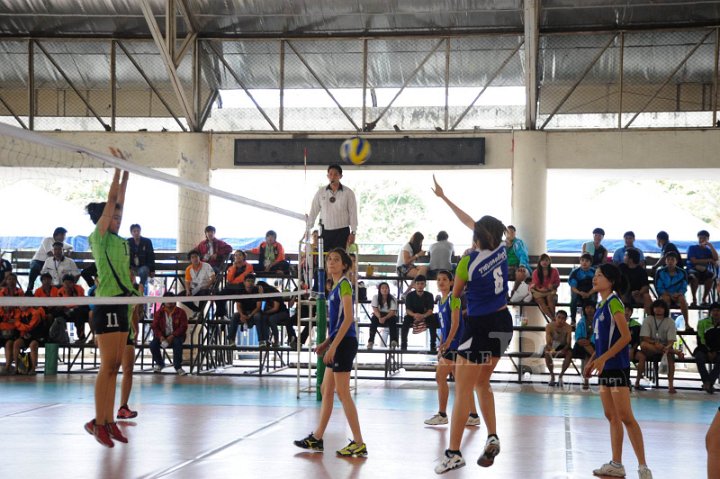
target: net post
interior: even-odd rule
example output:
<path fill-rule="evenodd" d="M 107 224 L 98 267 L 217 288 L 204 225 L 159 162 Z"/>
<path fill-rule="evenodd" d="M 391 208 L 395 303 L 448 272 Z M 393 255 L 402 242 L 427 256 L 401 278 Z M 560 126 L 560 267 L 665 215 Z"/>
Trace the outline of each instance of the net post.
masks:
<path fill-rule="evenodd" d="M 316 303 L 317 309 L 317 343 L 318 345 L 325 341 L 326 337 L 327 323 L 327 308 L 325 294 L 324 246 L 324 241 L 322 237 L 323 226 L 321 221 L 319 230 L 318 249 L 318 287 Z M 316 392 L 316 397 L 317 401 L 322 401 L 322 396 L 321 386 L 323 382 L 325 370 L 325 366 L 322 355 L 317 355 Z"/>

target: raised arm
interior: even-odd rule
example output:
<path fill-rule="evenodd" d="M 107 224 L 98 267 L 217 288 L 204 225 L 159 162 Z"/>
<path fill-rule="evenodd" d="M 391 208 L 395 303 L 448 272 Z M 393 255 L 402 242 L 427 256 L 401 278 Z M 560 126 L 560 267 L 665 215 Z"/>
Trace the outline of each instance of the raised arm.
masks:
<path fill-rule="evenodd" d="M 112 220 L 112 218 L 115 213 L 116 206 L 118 203 L 118 196 L 120 189 L 120 184 L 121 170 L 115 168 L 113 179 L 109 191 L 106 204 L 102 214 L 97 223 L 97 230 L 103 237 L 108 229 Z M 124 198 L 124 191 L 123 193 L 123 200 Z"/>
<path fill-rule="evenodd" d="M 475 222 L 470 215 L 469 215 L 461 209 L 445 196 L 443 189 L 438 183 L 433 174 L 434 188 L 431 188 L 435 195 L 442 199 L 451 209 L 462 223 L 473 231 Z"/>

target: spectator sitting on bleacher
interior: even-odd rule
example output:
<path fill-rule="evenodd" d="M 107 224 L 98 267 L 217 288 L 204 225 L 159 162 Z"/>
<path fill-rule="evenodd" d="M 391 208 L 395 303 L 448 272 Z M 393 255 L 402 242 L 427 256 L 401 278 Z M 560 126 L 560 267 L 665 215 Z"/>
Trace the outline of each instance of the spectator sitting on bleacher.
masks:
<path fill-rule="evenodd" d="M 187 254 L 191 264 L 186 268 L 185 277 L 185 296 L 198 296 L 209 295 L 215 281 L 215 272 L 209 263 L 200 261 L 201 253 L 197 250 L 192 250 Z M 200 319 L 207 301 L 202 301 L 198 304 L 191 302 L 183 302 L 184 305 L 194 312 L 193 319 Z"/>
<path fill-rule="evenodd" d="M 532 280 L 530 288 L 533 298 L 538 305 L 541 311 L 548 318 L 555 318 L 555 308 L 557 301 L 557 290 L 560 284 L 559 271 L 551 266 L 551 259 L 549 255 L 544 253 L 539 258 L 536 270 L 532 273 Z"/>
<path fill-rule="evenodd" d="M 640 262 L 640 251 L 634 248 L 628 248 L 625 254 L 624 263 L 620 264 L 620 270 L 625 277 L 629 286 L 627 292 L 623 295 L 622 300 L 625 305 L 641 305 L 646 313 L 650 314 L 652 301 L 650 294 L 650 288 L 648 276 L 644 266 Z"/>
<path fill-rule="evenodd" d="M 426 255 L 422 248 L 422 243 L 425 237 L 419 232 L 415 232 L 410 239 L 400 250 L 397 261 L 397 271 L 399 276 L 409 278 L 415 278 L 418 276 L 426 277 L 428 266 L 416 266 L 414 261 Z"/>
<path fill-rule="evenodd" d="M 412 325 L 414 331 L 421 332 L 426 328 L 430 330 L 430 349 L 432 354 L 436 352 L 438 320 L 436 316 L 433 312 L 434 304 L 434 300 L 433 295 L 429 292 L 425 291 L 426 279 L 422 274 L 415 277 L 415 290 L 409 293 L 405 299 L 405 306 L 406 314 L 403 320 L 402 326 L 401 347 L 403 351 L 407 350 L 408 342 L 408 331 Z"/>
<path fill-rule="evenodd" d="M 669 309 L 663 300 L 655 300 L 652 304 L 652 315 L 648 315 L 643 322 L 640 334 L 641 340 L 640 349 L 637 353 L 637 374 L 635 384 L 636 389 L 641 391 L 646 389 L 640 383 L 645 371 L 647 361 L 662 361 L 663 358 L 667 358 L 668 376 L 668 394 L 675 394 L 674 381 L 675 357 L 683 357 L 682 351 L 674 350 L 674 344 L 676 337 L 676 330 L 674 322 L 669 316 Z"/>
<path fill-rule="evenodd" d="M 685 297 L 687 292 L 688 282 L 687 272 L 677 266 L 679 258 L 678 253 L 674 251 L 670 251 L 664 256 L 666 265 L 658 269 L 655 275 L 655 289 L 659 297 L 670 307 L 674 304 L 680 307 L 686 326 L 686 331 L 693 331 L 689 324 L 689 317 L 688 304 Z"/>
<path fill-rule="evenodd" d="M 166 302 L 155 312 L 151 326 L 153 333 L 153 338 L 149 345 L 152 355 L 154 364 L 153 369 L 153 373 L 160 373 L 165 366 L 165 362 L 161 350 L 171 347 L 173 351 L 173 366 L 176 372 L 180 376 L 184 376 L 186 373 L 182 367 L 182 351 L 188 326 L 188 319 L 185 311 L 177 307 L 175 302 Z M 175 297 L 173 293 L 168 291 L 162 296 L 167 297 Z"/>
<path fill-rule="evenodd" d="M 567 312 L 563 310 L 558 310 L 553 321 L 548 324 L 545 329 L 546 342 L 544 352 L 545 362 L 551 377 L 550 378 L 549 386 L 563 386 L 563 377 L 572 359 L 572 343 L 571 339 L 572 333 L 572 328 L 567 322 Z M 558 382 L 555 381 L 555 377 L 553 361 L 556 358 L 563 358 L 563 362 Z"/>
<path fill-rule="evenodd" d="M 34 297 L 42 297 L 46 298 L 51 297 L 56 297 L 59 289 L 52 285 L 52 277 L 49 273 L 45 273 L 40 275 L 41 285 L 34 292 Z"/>
<path fill-rule="evenodd" d="M 592 255 L 589 253 L 583 253 L 580 258 L 580 266 L 572 270 L 569 276 L 568 281 L 571 291 L 571 303 L 570 307 L 571 325 L 575 325 L 576 321 L 576 315 L 578 306 L 583 307 L 587 302 L 597 303 L 597 294 L 592 294 L 593 286 L 592 281 L 596 270 L 592 266 Z"/>
<path fill-rule="evenodd" d="M 53 246 L 55 242 L 59 242 L 63 244 L 62 248 L 66 254 L 70 252 L 74 249 L 70 244 L 64 242 L 66 237 L 67 230 L 63 227 L 59 227 L 54 230 L 52 237 L 44 238 L 40 246 L 31 260 L 28 279 L 28 284 L 26 292 L 28 296 L 32 294 L 35 281 L 42 271 L 46 260 L 53 255 Z"/>
<path fill-rule="evenodd" d="M 594 353 L 593 319 L 596 311 L 596 307 L 595 303 L 586 303 L 583 308 L 583 313 L 575 328 L 575 344 L 572 351 L 572 358 L 581 360 L 581 371 L 584 371 L 587 361 Z M 586 391 L 589 387 L 589 378 L 583 376 L 583 384 L 582 389 Z"/>
<path fill-rule="evenodd" d="M 269 327 L 272 332 L 273 338 L 273 347 L 277 347 L 281 344 L 278 326 L 285 326 L 287 334 L 287 344 L 292 349 L 297 348 L 297 336 L 291 319 L 289 315 L 289 310 L 282 297 L 270 297 L 265 299 L 264 306 L 258 314 L 266 318 L 267 323 L 266 328 Z M 263 281 L 258 281 L 258 288 L 262 294 L 280 293 L 278 289 Z"/>
<path fill-rule="evenodd" d="M 16 328 L 16 307 L 2 307 L 0 310 L 0 340 L 4 343 L 6 363 L 2 373 L 10 375 L 13 371 L 12 366 L 14 357 L 13 353 L 14 349 L 14 343 L 18 338 L 18 332 Z M 0 288 L 0 297 L 20 297 L 24 296 L 22 289 L 18 287 L 17 276 L 13 273 L 6 274 L 4 287 Z"/>
<path fill-rule="evenodd" d="M 516 269 L 521 265 L 525 267 L 529 273 L 532 269 L 529 260 L 528 251 L 526 246 L 522 239 L 516 237 L 516 228 L 512 225 L 508 225 L 505 239 L 506 243 L 508 271 L 508 279 L 513 280 Z"/>
<path fill-rule="evenodd" d="M 593 241 L 583 243 L 581 254 L 589 253 L 592 257 L 592 266 L 597 266 L 606 262 L 608 253 L 607 250 L 601 243 L 605 235 L 604 229 L 598 227 L 593 230 Z"/>
<path fill-rule="evenodd" d="M 661 256 L 652 268 L 655 271 L 666 265 L 666 258 L 669 253 L 674 252 L 677 256 L 677 263 L 676 265 L 679 269 L 684 267 L 680 252 L 674 244 L 670 242 L 668 233 L 664 231 L 659 231 L 656 236 L 657 246 L 661 248 Z"/>
<path fill-rule="evenodd" d="M 303 328 L 300 334 L 300 344 L 305 344 L 310 334 L 310 329 L 312 321 L 310 317 L 311 311 L 309 304 L 301 304 L 298 306 L 297 302 L 298 296 L 291 296 L 288 301 L 288 307 L 291 311 L 295 308 L 294 314 L 291 315 L 291 318 L 296 318 L 298 313 L 297 309 L 299 306 L 300 312 L 301 324 Z M 301 280 L 299 287 L 294 290 L 296 292 L 302 291 L 304 293 L 300 295 L 301 301 L 308 301 L 310 298 L 309 288 L 305 280 Z"/>
<path fill-rule="evenodd" d="M 208 263 L 216 274 L 221 272 L 226 261 L 229 255 L 232 251 L 232 247 L 225 242 L 215 237 L 216 228 L 209 225 L 205 229 L 205 239 L 198 244 L 195 249 L 198 253 L 201 261 Z"/>
<path fill-rule="evenodd" d="M 375 337 L 377 333 L 378 327 L 388 327 L 390 334 L 390 349 L 396 349 L 398 345 L 398 332 L 397 328 L 398 316 L 397 318 L 398 304 L 394 296 L 390 292 L 390 288 L 388 282 L 381 282 L 378 287 L 378 294 L 374 295 L 371 304 L 373 312 L 371 319 L 371 323 L 367 345 L 368 351 L 373 349 Z"/>
<path fill-rule="evenodd" d="M 13 348 L 13 355 L 15 359 L 16 365 L 20 366 L 20 353 L 27 349 L 30 349 L 30 362 L 25 374 L 30 375 L 34 375 L 38 362 L 38 349 L 41 344 L 43 345 L 48 335 L 49 329 L 49 325 L 45 318 L 45 312 L 43 308 L 23 307 L 16 309 L 16 329 L 18 333 L 18 339 L 14 341 Z"/>
<path fill-rule="evenodd" d="M 645 263 L 644 255 L 642 251 L 634 246 L 635 236 L 634 231 L 626 231 L 623 236 L 625 244 L 621 247 L 615 250 L 613 257 L 613 262 L 618 265 L 623 264 L 626 251 L 630 249 L 635 249 L 639 254 L 640 259 L 639 259 L 638 263 L 644 267 Z"/>
<path fill-rule="evenodd" d="M 701 281 L 704 286 L 704 290 L 701 304 L 706 305 L 712 288 L 713 282 L 716 276 L 716 264 L 718 260 L 718 254 L 714 247 L 709 240 L 709 232 L 705 230 L 700 230 L 697 235 L 698 239 L 698 245 L 692 245 L 688 248 L 687 255 L 688 274 L 692 295 L 692 306 L 697 306 L 697 290 Z"/>
<path fill-rule="evenodd" d="M 241 250 L 236 250 L 233 255 L 234 259 L 233 263 L 228 269 L 226 275 L 226 282 L 225 286 L 217 295 L 230 295 L 242 293 L 244 290 L 244 281 L 247 275 L 254 272 L 253 265 L 246 261 L 246 253 Z M 215 315 L 218 319 L 227 317 L 227 301 L 216 301 L 216 308 Z"/>
<path fill-rule="evenodd" d="M 532 294 L 530 291 L 530 285 L 529 281 L 530 277 L 529 273 L 526 267 L 520 264 L 515 271 L 515 276 L 513 288 L 509 291 L 509 302 L 514 303 L 530 303 L 533 299 Z"/>
<path fill-rule="evenodd" d="M 264 347 L 267 343 L 269 331 L 267 327 L 266 320 L 260 313 L 262 304 L 261 298 L 245 298 L 236 301 L 235 312 L 232 317 L 228 333 L 228 338 L 231 344 L 236 344 L 238 329 L 248 329 L 257 325 L 256 330 L 260 346 Z M 256 277 L 254 273 L 249 273 L 245 278 L 244 283 L 243 294 L 248 295 L 255 295 L 259 293 L 259 288 L 255 285 Z"/>
<path fill-rule="evenodd" d="M 140 284 L 144 287 L 146 286 L 148 277 L 154 278 L 155 274 L 155 255 L 152 241 L 148 238 L 141 236 L 141 228 L 139 224 L 134 224 L 130 226 L 131 237 L 127 240 L 130 250 L 130 265 L 133 276 L 133 282 L 135 276 L 139 276 L 140 280 Z"/>
<path fill-rule="evenodd" d="M 427 275 L 428 279 L 435 279 L 438 272 L 443 270 L 452 272 L 454 270 L 453 259 L 455 255 L 453 243 L 448 241 L 449 237 L 447 231 L 440 231 L 436 237 L 436 242 L 431 245 L 429 249 L 429 269 Z"/>
<path fill-rule="evenodd" d="M 12 265 L 8 260 L 1 258 L 0 259 L 0 287 L 2 287 L 4 282 L 5 275 L 12 272 Z"/>
<path fill-rule="evenodd" d="M 289 274 L 289 263 L 285 258 L 285 254 L 283 246 L 277 240 L 277 233 L 270 229 L 266 234 L 265 241 L 261 243 L 258 247 L 252 249 L 251 252 L 258 255 L 258 262 L 255 268 L 255 272 L 264 272 L 275 273 L 279 272 L 285 274 Z"/>
<path fill-rule="evenodd" d="M 632 318 L 633 309 L 630 305 L 625 305 L 625 316 L 631 335 L 631 341 L 628 346 L 629 350 L 629 358 L 632 363 L 637 364 L 637 354 L 639 350 L 641 342 L 640 333 L 642 326 L 635 318 Z"/>
<path fill-rule="evenodd" d="M 75 326 L 78 344 L 82 344 L 86 341 L 85 324 L 89 322 L 89 305 L 71 305 L 58 308 L 57 315 L 64 317 L 66 321 L 72 321 Z M 57 291 L 57 297 L 81 297 L 85 296 L 85 291 L 81 286 L 76 284 L 75 277 L 71 274 L 66 274 L 63 278 L 62 285 Z"/>
<path fill-rule="evenodd" d="M 701 379 L 703 384 L 702 389 L 710 394 L 714 393 L 714 386 L 720 376 L 720 303 L 715 302 L 711 305 L 709 311 L 710 316 L 698 322 L 697 337 L 697 347 L 693 353 Z M 711 370 L 708 372 L 707 364 L 711 363 Z"/>
<path fill-rule="evenodd" d="M 63 242 L 55 242 L 52 246 L 52 256 L 45 261 L 41 271 L 41 273 L 50 273 L 53 279 L 53 285 L 59 288 L 62 286 L 62 282 L 65 275 L 70 274 L 74 276 L 76 280 L 80 276 L 80 272 L 75 263 L 72 259 L 64 255 L 63 246 Z"/>

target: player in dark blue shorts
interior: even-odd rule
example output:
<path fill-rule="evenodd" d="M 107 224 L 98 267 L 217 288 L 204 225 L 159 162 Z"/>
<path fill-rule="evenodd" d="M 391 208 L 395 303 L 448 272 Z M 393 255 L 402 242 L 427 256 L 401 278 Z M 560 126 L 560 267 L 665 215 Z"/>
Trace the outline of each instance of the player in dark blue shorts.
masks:
<path fill-rule="evenodd" d="M 622 463 L 623 424 L 627 432 L 639 463 L 638 475 L 640 479 L 652 479 L 652 473 L 646 464 L 642 431 L 633 414 L 630 399 L 630 363 L 628 346 L 631 341 L 631 334 L 625 315 L 624 306 L 618 293 L 624 290 L 624 278 L 619 268 L 613 264 L 604 264 L 599 266 L 593 279 L 593 287 L 599 294 L 601 300 L 594 317 L 595 352 L 588 362 L 583 374 L 588 378 L 594 371 L 599 375 L 600 394 L 605 414 L 610 422 L 612 460 L 592 472 L 596 476 L 625 477 L 625 469 Z"/>
<path fill-rule="evenodd" d="M 320 422 L 317 428 L 305 438 L 294 442 L 297 447 L 317 452 L 324 452 L 323 436 L 332 413 L 335 391 L 342 404 L 353 438 L 347 446 L 337 451 L 338 456 L 353 457 L 368 457 L 367 448 L 362 437 L 358 415 L 350 390 L 350 375 L 358 346 L 356 328 L 354 322 L 352 287 L 346 275 L 352 266 L 352 259 L 342 248 L 335 248 L 328 253 L 326 269 L 334 284 L 328 296 L 328 338 L 315 349 L 318 355 L 324 354 L 323 361 L 330 370 L 325 374 L 322 386 L 322 397 Z"/>
<path fill-rule="evenodd" d="M 438 304 L 438 315 L 440 323 L 442 344 L 439 349 L 439 357 L 436 372 L 436 381 L 438 385 L 438 400 L 439 406 L 438 413 L 423 422 L 431 426 L 448 424 L 448 418 L 446 412 L 449 394 L 448 376 L 454 373 L 457 349 L 464 330 L 464 319 L 461 314 L 453 325 L 451 308 L 462 309 L 461 300 L 452 296 L 451 291 L 454 276 L 449 271 L 439 270 L 436 276 L 438 289 L 440 293 L 440 300 Z M 471 404 L 471 411 L 465 426 L 480 426 L 480 420 L 473 400 Z"/>
<path fill-rule="evenodd" d="M 479 394 L 481 411 L 488 430 L 488 435 L 484 452 L 476 462 L 483 467 L 491 466 L 500 451 L 500 442 L 496 433 L 496 420 L 493 393 L 490 384 L 490 378 L 500 358 L 512 339 L 512 319 L 507 307 L 507 283 L 508 273 L 507 254 L 503 237 L 507 231 L 502 222 L 491 216 L 484 216 L 476 222 L 446 197 L 440 185 L 435 181 L 434 191 L 454 212 L 461 222 L 473 230 L 473 251 L 462 259 L 457 267 L 453 295 L 459 297 L 467 285 L 468 318 L 465 330 L 459 346 L 456 367 L 456 391 L 450 431 L 450 444 L 440 464 L 435 467 L 435 472 L 439 474 L 464 466 L 465 462 L 460 451 L 465 422 L 470 410 L 474 388 Z M 453 310 L 453 315 L 460 315 L 459 310 Z"/>

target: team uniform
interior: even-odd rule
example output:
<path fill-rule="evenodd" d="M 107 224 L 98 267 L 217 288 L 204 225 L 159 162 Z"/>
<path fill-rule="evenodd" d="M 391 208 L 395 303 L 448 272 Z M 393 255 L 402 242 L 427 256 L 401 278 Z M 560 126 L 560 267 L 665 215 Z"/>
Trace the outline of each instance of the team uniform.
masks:
<path fill-rule="evenodd" d="M 105 235 L 101 235 L 96 228 L 90 236 L 89 241 L 100 280 L 96 292 L 97 297 L 107 297 L 128 296 L 137 293 L 133 286 L 129 275 L 130 261 L 130 253 L 127 241 L 116 234 L 106 231 Z M 129 309 L 127 305 L 96 305 L 94 312 L 93 319 L 95 334 L 129 331 Z"/>
<path fill-rule="evenodd" d="M 344 311 L 342 301 L 342 297 L 347 296 L 353 296 L 353 291 L 350 282 L 346 277 L 342 277 L 339 282 L 335 284 L 328 297 L 328 328 L 330 341 L 334 340 L 344 320 Z M 358 347 L 357 334 L 354 324 L 346 332 L 338 346 L 334 357 L 333 364 L 328 366 L 335 372 L 351 372 Z"/>
<path fill-rule="evenodd" d="M 620 339 L 621 335 L 613 316 L 618 313 L 624 314 L 625 309 L 623 303 L 616 293 L 612 293 L 605 301 L 601 302 L 594 316 L 594 333 L 596 357 L 600 356 L 608 350 Z M 623 348 L 618 354 L 607 361 L 603 370 L 599 377 L 599 384 L 610 387 L 630 387 L 630 369 L 629 348 Z"/>
<path fill-rule="evenodd" d="M 438 314 L 440 325 L 442 341 L 444 342 L 449 335 L 451 327 L 451 317 L 453 309 L 461 309 L 461 300 L 452 296 L 452 294 L 448 294 L 446 298 L 440 300 L 438 307 Z M 447 351 L 444 351 L 443 358 L 454 362 L 460 342 L 460 340 L 463 336 L 465 325 L 461 314 L 457 331 Z"/>
<path fill-rule="evenodd" d="M 456 277 L 466 281 L 466 294 L 468 305 L 468 318 L 462 338 L 458 347 L 458 354 L 475 363 L 485 363 L 488 356 L 500 357 L 508 346 L 512 337 L 512 317 L 506 306 L 508 289 L 507 282 L 508 273 L 507 252 L 505 247 L 502 243 L 497 249 L 491 251 L 487 250 L 474 251 L 461 259 L 456 271 Z"/>

